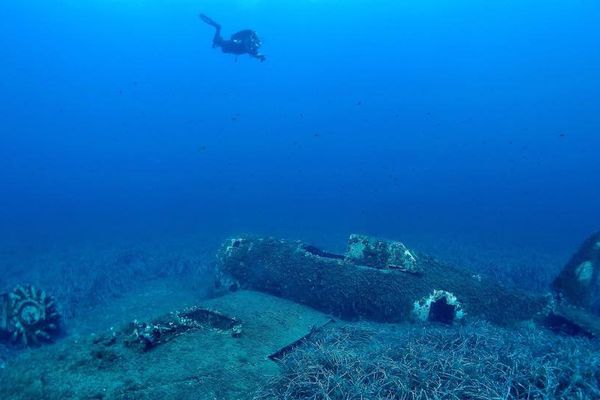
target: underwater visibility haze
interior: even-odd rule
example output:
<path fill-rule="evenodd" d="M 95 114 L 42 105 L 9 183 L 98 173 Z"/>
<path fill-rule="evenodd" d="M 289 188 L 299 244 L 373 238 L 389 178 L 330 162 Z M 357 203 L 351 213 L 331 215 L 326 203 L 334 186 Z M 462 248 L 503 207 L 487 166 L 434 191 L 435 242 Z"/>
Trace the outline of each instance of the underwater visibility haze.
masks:
<path fill-rule="evenodd" d="M 60 235 L 63 231 L 79 236 L 111 229 L 209 229 L 227 233 L 237 229 L 276 231 L 309 238 L 321 232 L 367 231 L 395 237 L 422 230 L 530 241 L 571 247 L 597 226 L 599 196 L 597 150 L 600 144 L 600 102 L 599 6 L 596 2 L 372 1 L 112 1 L 3 3 L 0 37 L 2 49 L 1 156 L 2 207 L 0 213 L 3 236 Z M 211 48 L 213 30 L 198 18 L 200 11 L 219 21 L 226 36 L 245 28 L 255 29 L 262 39 L 267 62 L 227 55 Z"/>
<path fill-rule="evenodd" d="M 600 2 L 588 0 L 458 1 L 431 0 L 173 0 L 2 1 L 0 31 L 0 342 L 0 398 L 376 399 L 381 398 L 600 398 L 597 313 L 600 308 L 600 244 L 593 235 L 571 259 L 581 242 L 600 229 Z M 381 268 L 403 283 L 386 278 L 343 271 L 348 281 L 320 274 L 332 266 Z M 459 369 L 463 363 L 479 367 L 441 379 L 435 372 L 442 357 Z M 480 295 L 509 302 L 505 315 L 476 300 Z M 557 367 L 552 378 L 524 367 L 528 359 L 550 370 L 549 360 Z M 485 366 L 516 352 L 524 357 L 491 372 Z M 58 343 L 22 352 L 34 342 L 46 342 L 46 334 Z M 348 361 L 334 371 L 325 366 L 324 359 Z M 185 350 L 211 348 L 206 360 Z M 281 268 L 295 265 L 306 273 L 297 275 Z M 473 278 L 477 282 L 467 288 L 455 283 Z M 461 347 L 452 352 L 443 344 L 453 341 Z M 53 384 L 36 377 L 55 373 Z M 212 375 L 202 373 L 217 364 L 223 366 Z M 205 325 L 226 335 L 211 337 Z M 115 326 L 113 339 L 100 333 Z M 411 373 L 429 367 L 419 380 Z M 551 291 L 557 304 L 542 299 Z M 23 373 L 32 361 L 40 368 Z M 193 365 L 197 376 L 180 368 Z M 391 349 L 391 338 L 404 344 Z M 368 382 L 357 371 L 376 377 Z M 144 369 L 162 364 L 161 372 Z M 384 378 L 371 371 L 390 371 Z M 579 370 L 577 379 L 564 371 Z"/>

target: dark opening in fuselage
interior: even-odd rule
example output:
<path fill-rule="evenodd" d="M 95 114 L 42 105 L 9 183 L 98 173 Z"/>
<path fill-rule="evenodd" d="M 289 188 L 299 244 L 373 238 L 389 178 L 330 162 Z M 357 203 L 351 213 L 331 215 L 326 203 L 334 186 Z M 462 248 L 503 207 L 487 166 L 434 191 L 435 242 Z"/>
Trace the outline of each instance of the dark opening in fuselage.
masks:
<path fill-rule="evenodd" d="M 448 304 L 446 297 L 441 297 L 440 299 L 435 301 L 431 304 L 429 313 L 428 317 L 428 321 L 441 323 L 449 325 L 453 323 L 456 316 L 456 306 Z"/>

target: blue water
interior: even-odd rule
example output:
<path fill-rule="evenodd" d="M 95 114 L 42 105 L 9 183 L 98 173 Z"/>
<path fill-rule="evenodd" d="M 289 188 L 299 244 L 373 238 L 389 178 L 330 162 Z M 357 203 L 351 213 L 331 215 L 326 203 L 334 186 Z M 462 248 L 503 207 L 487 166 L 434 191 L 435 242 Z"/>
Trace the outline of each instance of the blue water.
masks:
<path fill-rule="evenodd" d="M 18 242 L 118 235 L 169 235 L 185 232 L 214 233 L 215 237 L 244 231 L 320 241 L 343 239 L 351 231 L 403 239 L 413 236 L 488 238 L 493 241 L 570 250 L 600 225 L 600 3 L 590 0 L 568 1 L 315 0 L 311 1 L 253 0 L 243 1 L 59 0 L 0 2 L 0 237 Z M 202 11 L 221 23 L 226 36 L 245 28 L 255 29 L 262 38 L 266 62 L 224 54 L 211 47 L 212 29 L 196 16 Z"/>

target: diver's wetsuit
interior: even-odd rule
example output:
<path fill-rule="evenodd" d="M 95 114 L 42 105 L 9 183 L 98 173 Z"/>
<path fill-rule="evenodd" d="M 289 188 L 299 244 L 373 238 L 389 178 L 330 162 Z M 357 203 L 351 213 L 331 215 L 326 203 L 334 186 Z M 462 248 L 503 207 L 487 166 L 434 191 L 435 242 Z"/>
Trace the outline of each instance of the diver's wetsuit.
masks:
<path fill-rule="evenodd" d="M 258 50 L 262 44 L 256 33 L 252 30 L 243 30 L 232 35 L 229 40 L 225 40 L 221 35 L 221 25 L 215 22 L 215 21 L 203 14 L 200 14 L 200 18 L 205 22 L 215 28 L 215 34 L 213 38 L 213 48 L 220 47 L 223 52 L 238 55 L 247 54 L 262 61 L 265 61 L 266 57 L 258 52 Z"/>

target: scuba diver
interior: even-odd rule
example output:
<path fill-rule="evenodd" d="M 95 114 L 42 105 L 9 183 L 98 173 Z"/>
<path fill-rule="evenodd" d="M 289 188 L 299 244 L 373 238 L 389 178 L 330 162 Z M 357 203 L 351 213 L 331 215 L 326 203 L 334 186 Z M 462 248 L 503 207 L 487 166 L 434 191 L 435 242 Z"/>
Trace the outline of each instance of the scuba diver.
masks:
<path fill-rule="evenodd" d="M 215 34 L 213 38 L 213 48 L 220 47 L 223 52 L 237 55 L 246 54 L 258 59 L 262 62 L 265 61 L 266 57 L 258 52 L 261 45 L 262 44 L 257 34 L 252 30 L 247 29 L 233 34 L 229 40 L 225 40 L 221 35 L 221 25 L 202 13 L 198 16 L 206 23 L 214 27 L 215 29 Z"/>

